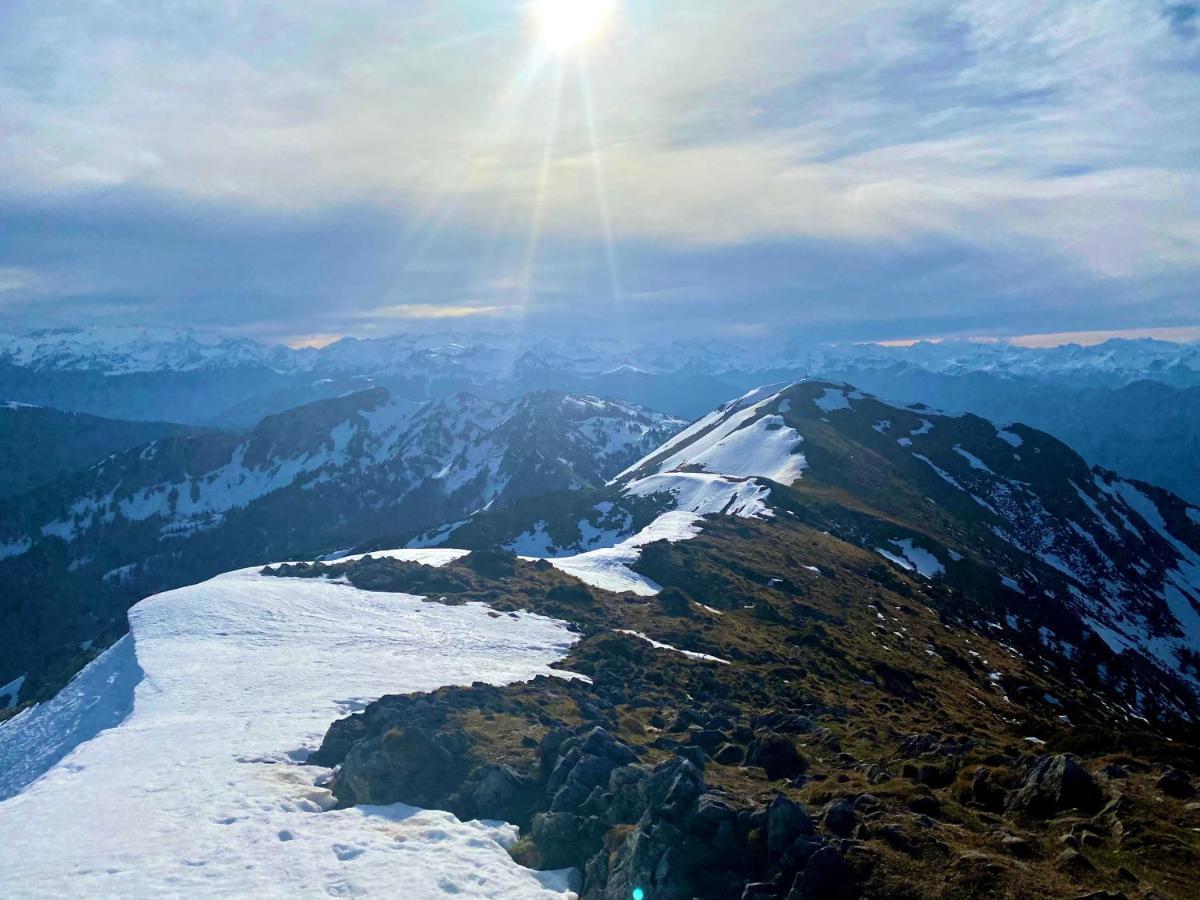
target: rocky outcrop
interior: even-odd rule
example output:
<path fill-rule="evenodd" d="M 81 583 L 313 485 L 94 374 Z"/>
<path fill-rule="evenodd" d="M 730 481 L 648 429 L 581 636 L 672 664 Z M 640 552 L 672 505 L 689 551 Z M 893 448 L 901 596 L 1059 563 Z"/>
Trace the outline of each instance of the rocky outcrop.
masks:
<path fill-rule="evenodd" d="M 541 868 L 575 867 L 584 873 L 582 897 L 592 900 L 626 900 L 638 886 L 651 897 L 675 900 L 740 897 L 750 884 L 758 884 L 764 896 L 828 897 L 834 880 L 843 893 L 853 886 L 833 841 L 850 833 L 858 816 L 849 802 L 829 803 L 817 824 L 803 805 L 778 794 L 766 807 L 749 806 L 705 783 L 702 754 L 697 763 L 689 745 L 655 765 L 641 761 L 642 753 L 597 724 L 549 728 L 527 754 L 524 767 L 487 761 L 487 753 L 456 722 L 456 714 L 475 704 L 492 716 L 516 709 L 495 689 L 478 686 L 470 689 L 445 689 L 433 699 L 419 696 L 389 698 L 331 731 L 316 760 L 341 763 L 331 787 L 342 804 L 403 802 L 449 810 L 462 817 L 495 818 L 523 824 L 527 833 L 515 852 L 522 861 Z M 763 732 L 750 743 L 760 747 L 795 747 L 775 732 Z M 786 755 L 794 772 L 797 756 Z"/>
<path fill-rule="evenodd" d="M 802 774 L 807 767 L 807 763 L 796 747 L 793 741 L 782 735 L 772 732 L 766 732 L 752 741 L 746 755 L 746 764 L 763 768 L 769 780 L 775 780 L 794 777 Z"/>
<path fill-rule="evenodd" d="M 1035 817 L 1048 818 L 1074 809 L 1089 814 L 1096 813 L 1105 804 L 1103 792 L 1094 778 L 1074 757 L 1059 754 L 1042 756 L 1033 761 L 1008 804 L 1009 810 Z"/>

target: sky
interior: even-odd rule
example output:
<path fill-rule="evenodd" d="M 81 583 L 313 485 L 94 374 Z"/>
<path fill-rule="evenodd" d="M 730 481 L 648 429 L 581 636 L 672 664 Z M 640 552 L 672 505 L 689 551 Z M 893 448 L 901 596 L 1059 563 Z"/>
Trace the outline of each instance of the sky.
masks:
<path fill-rule="evenodd" d="M 1200 317 L 1200 8 L 1194 0 L 846 0 L 833 4 L 794 0 L 289 0 L 287 5 L 247 0 L 7 0 L 0 9 L 0 331 L 90 323 L 184 325 L 297 343 L 416 330 L 503 330 L 624 337 L 740 337 L 784 334 L 831 340 L 1132 334 L 1196 335 Z M 547 9 L 609 3 L 588 41 L 564 50 L 546 37 Z"/>

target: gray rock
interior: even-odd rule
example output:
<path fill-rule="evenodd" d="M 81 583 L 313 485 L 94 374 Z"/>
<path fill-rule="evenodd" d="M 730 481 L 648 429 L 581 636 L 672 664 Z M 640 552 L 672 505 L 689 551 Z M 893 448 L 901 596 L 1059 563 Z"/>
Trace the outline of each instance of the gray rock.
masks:
<path fill-rule="evenodd" d="M 468 799 L 474 815 L 480 818 L 501 819 L 505 821 L 519 823 L 526 820 L 535 798 L 536 783 L 531 779 L 521 775 L 507 765 L 494 765 L 479 768 L 472 776 L 472 784 L 469 790 Z"/>
<path fill-rule="evenodd" d="M 788 900 L 833 900 L 851 895 L 853 886 L 851 869 L 833 847 L 824 847 L 813 854 L 802 873 L 798 875 L 788 896 Z"/>
<path fill-rule="evenodd" d="M 743 748 L 733 743 L 724 743 L 718 747 L 712 757 L 714 761 L 722 765 L 736 766 L 741 764 L 745 757 L 745 752 Z"/>
<path fill-rule="evenodd" d="M 850 836 L 857 821 L 857 816 L 851 802 L 843 798 L 830 801 L 824 808 L 822 814 L 822 825 L 828 831 L 840 837 L 846 838 Z"/>
<path fill-rule="evenodd" d="M 1191 779 L 1187 773 L 1175 768 L 1168 768 L 1157 781 L 1157 786 L 1164 794 L 1180 799 L 1191 799 L 1197 794 Z"/>
<path fill-rule="evenodd" d="M 589 855 L 606 830 L 604 823 L 596 817 L 584 817 L 567 813 L 551 813 L 538 813 L 533 819 L 531 837 L 538 850 L 541 866 L 548 869 L 572 867 L 583 867 Z"/>
<path fill-rule="evenodd" d="M 775 780 L 794 777 L 803 773 L 807 768 L 807 762 L 799 752 L 792 740 L 780 734 L 769 732 L 756 738 L 749 747 L 746 758 L 746 764 L 763 768 L 769 780 Z"/>
<path fill-rule="evenodd" d="M 811 818 L 802 804 L 790 800 L 782 795 L 777 795 L 767 807 L 767 848 L 769 860 L 775 860 L 801 836 L 812 835 L 814 830 Z"/>
<path fill-rule="evenodd" d="M 1076 877 L 1094 871 L 1094 867 L 1089 860 L 1075 849 L 1068 848 L 1061 852 L 1055 861 L 1055 865 L 1059 870 Z"/>
<path fill-rule="evenodd" d="M 1096 813 L 1104 804 L 1104 795 L 1094 778 L 1072 757 L 1065 755 L 1046 755 L 1038 758 L 1030 768 L 1009 800 L 1008 808 L 1034 817 L 1049 818 L 1074 808 L 1087 813 Z"/>

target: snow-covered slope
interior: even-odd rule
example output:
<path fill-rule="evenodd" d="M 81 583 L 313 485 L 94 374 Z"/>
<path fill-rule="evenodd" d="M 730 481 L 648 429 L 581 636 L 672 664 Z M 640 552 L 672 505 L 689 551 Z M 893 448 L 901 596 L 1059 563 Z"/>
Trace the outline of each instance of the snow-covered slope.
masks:
<path fill-rule="evenodd" d="M 9 628 L 0 638 L 0 684 L 26 672 L 37 677 L 49 647 L 59 657 L 121 625 L 128 605 L 141 597 L 261 559 L 311 556 L 381 541 L 403 543 L 411 533 L 461 519 L 479 509 L 552 490 L 570 491 L 599 485 L 684 425 L 681 421 L 616 401 L 544 391 L 504 402 L 461 394 L 420 405 L 375 389 L 315 403 L 266 419 L 248 434 L 221 432 L 168 437 L 114 455 L 0 509 L 0 590 Z"/>
<path fill-rule="evenodd" d="M 328 771 L 299 764 L 318 745 L 330 721 L 388 691 L 426 691 L 445 684 L 504 683 L 555 672 L 546 666 L 563 655 L 575 637 L 556 621 L 530 615 L 492 616 L 480 605 L 448 606 L 397 594 L 373 594 L 328 581 L 268 578 L 247 569 L 148 599 L 130 611 L 131 633 L 82 672 L 61 695 L 0 727 L 0 797 L 0 847 L 4 848 L 4 894 L 9 897 L 150 896 L 443 896 L 530 898 L 567 896 L 565 874 L 531 872 L 514 864 L 504 847 L 515 839 L 515 827 L 498 823 L 460 822 L 447 813 L 423 811 L 401 805 L 333 810 L 331 795 L 319 784 Z M 439 560 L 426 551 L 412 557 L 426 563 Z"/>
<path fill-rule="evenodd" d="M 548 558 L 552 565 L 593 586 L 612 591 L 628 591 L 645 596 L 656 594 L 660 586 L 632 569 L 640 557 L 642 547 L 657 541 L 686 541 L 699 533 L 705 516 L 728 515 L 756 518 L 773 516 L 766 501 L 771 490 L 766 480 L 789 484 L 802 476 L 806 463 L 800 450 L 803 438 L 778 415 L 763 415 L 766 405 L 778 402 L 779 386 L 755 390 L 704 417 L 609 482 L 615 498 L 596 503 L 577 520 L 579 553 L 564 553 L 541 521 L 509 542 L 507 548 L 531 558 Z M 633 534 L 633 514 L 621 511 L 628 505 L 647 506 L 657 512 L 653 519 Z M 440 539 L 452 544 L 455 538 L 453 529 Z"/>
<path fill-rule="evenodd" d="M 545 393 L 507 402 L 489 401 L 464 394 L 420 406 L 376 390 L 319 403 L 267 419 L 247 437 L 223 434 L 158 441 L 105 460 L 58 489 L 66 495 L 56 515 L 36 518 L 38 510 L 52 506 L 43 499 L 25 515 L 25 531 L 21 531 L 22 509 L 0 523 L 0 533 L 31 538 L 56 537 L 71 543 L 88 531 L 121 522 L 153 522 L 164 539 L 215 528 L 231 513 L 286 488 L 354 493 L 363 506 L 397 506 L 413 490 L 433 488 L 447 501 L 460 496 L 468 513 L 503 496 L 553 488 L 572 489 L 596 483 L 682 426 L 682 422 L 619 402 Z"/>

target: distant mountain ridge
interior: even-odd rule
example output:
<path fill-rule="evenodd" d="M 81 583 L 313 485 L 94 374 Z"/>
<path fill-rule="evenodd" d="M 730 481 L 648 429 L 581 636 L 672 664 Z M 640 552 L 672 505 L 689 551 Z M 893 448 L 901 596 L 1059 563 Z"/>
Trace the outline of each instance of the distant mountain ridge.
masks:
<path fill-rule="evenodd" d="M 462 518 L 487 505 L 501 505 L 548 490 L 567 491 L 597 486 L 683 426 L 682 421 L 616 401 L 544 391 L 506 402 L 459 395 L 424 404 L 394 398 L 382 389 L 372 389 L 270 416 L 248 433 L 216 432 L 167 437 L 112 455 L 88 469 L 67 476 L 0 508 L 0 584 L 5 585 L 2 614 L 9 625 L 0 652 L 6 674 L 44 673 L 54 661 L 65 663 L 77 645 L 112 637 L 130 603 L 166 587 L 189 583 L 235 566 L 333 551 L 391 533 L 407 533 Z"/>
<path fill-rule="evenodd" d="M 182 330 L 143 327 L 45 330 L 21 336 L 0 335 L 0 398 L 121 419 L 174 421 L 223 428 L 250 428 L 267 415 L 375 386 L 419 403 L 465 392 L 502 401 L 545 389 L 612 397 L 687 418 L 695 417 L 760 384 L 814 378 L 849 382 L 897 404 L 921 402 L 940 409 L 972 412 L 997 421 L 1021 421 L 1055 435 L 1096 463 L 1200 501 L 1200 345 L 1147 340 L 1113 340 L 1099 345 L 1034 349 L 1001 343 L 921 342 L 906 348 L 868 344 L 815 345 L 788 339 L 735 343 L 711 341 L 646 342 L 479 334 L 401 335 L 369 340 L 343 339 L 321 348 L 294 349 Z"/>
<path fill-rule="evenodd" d="M 89 465 L 111 454 L 167 436 L 194 433 L 199 430 L 193 427 L 159 422 L 115 420 L 12 402 L 0 401 L 0 499 L 29 491 L 44 483 Z"/>
<path fill-rule="evenodd" d="M 945 341 L 896 346 L 867 343 L 817 344 L 790 339 L 767 342 L 680 341 L 660 343 L 603 339 L 545 338 L 483 333 L 410 334 L 368 339 L 344 338 L 320 348 L 292 348 L 186 329 L 139 327 L 96 327 L 40 330 L 23 335 L 0 335 L 0 363 L 43 371 L 100 371 L 113 375 L 259 365 L 282 374 L 304 372 L 341 375 L 387 375 L 435 373 L 448 367 L 479 376 L 510 377 L 533 363 L 580 377 L 675 373 L 686 370 L 703 371 L 716 375 L 789 370 L 810 376 L 847 366 L 881 370 L 898 364 L 940 374 L 983 372 L 1014 377 L 1031 376 L 1089 380 L 1109 387 L 1147 378 L 1181 386 L 1200 386 L 1200 345 L 1141 339 L 1115 339 L 1089 346 L 1070 344 L 1044 349 L 997 342 Z"/>

